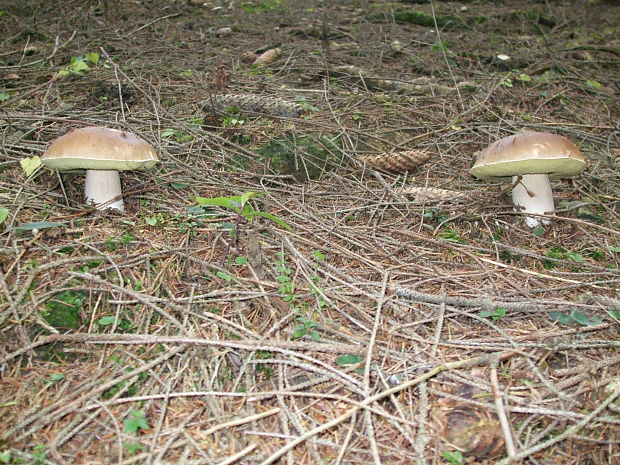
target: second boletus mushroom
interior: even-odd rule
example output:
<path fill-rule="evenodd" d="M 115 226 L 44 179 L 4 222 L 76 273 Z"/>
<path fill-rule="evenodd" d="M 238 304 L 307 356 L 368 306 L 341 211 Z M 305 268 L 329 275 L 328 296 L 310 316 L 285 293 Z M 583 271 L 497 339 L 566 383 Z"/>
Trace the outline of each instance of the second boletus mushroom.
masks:
<path fill-rule="evenodd" d="M 86 170 L 85 193 L 87 203 L 93 204 L 99 209 L 115 209 L 122 212 L 124 208 L 119 171 L 130 170 L 142 170 L 152 168 L 159 160 L 155 149 L 147 142 L 130 132 L 102 127 L 87 127 L 73 130 L 53 141 L 41 158 L 42 164 L 60 171 L 81 170 Z"/>
<path fill-rule="evenodd" d="M 525 132 L 506 137 L 493 143 L 480 153 L 470 172 L 476 178 L 483 179 L 511 177 L 513 182 L 512 197 L 514 205 L 525 213 L 545 214 L 554 211 L 553 194 L 549 180 L 574 176 L 582 172 L 586 166 L 586 162 L 579 148 L 566 138 L 552 133 L 536 132 Z M 550 222 L 545 218 L 527 216 L 525 220 L 528 226 L 532 228 Z"/>

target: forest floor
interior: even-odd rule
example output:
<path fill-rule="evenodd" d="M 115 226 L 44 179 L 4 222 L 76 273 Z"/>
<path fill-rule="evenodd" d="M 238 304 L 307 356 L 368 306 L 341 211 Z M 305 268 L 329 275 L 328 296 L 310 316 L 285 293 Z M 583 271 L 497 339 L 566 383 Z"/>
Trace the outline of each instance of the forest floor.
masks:
<path fill-rule="evenodd" d="M 620 462 L 620 131 L 620 2 L 556 1 L 344 1 L 264 0 L 242 1 L 22 1 L 0 6 L 0 463 L 5 464 L 322 464 L 611 464 Z M 587 169 L 576 177 L 552 181 L 557 211 L 548 224 L 531 230 L 511 204 L 510 181 L 480 181 L 468 173 L 478 153 L 495 140 L 523 131 L 554 132 L 574 141 L 587 159 Z M 106 126 L 133 132 L 154 146 L 162 161 L 150 171 L 121 173 L 126 212 L 100 211 L 84 203 L 84 173 L 58 173 L 38 164 L 49 143 L 72 128 Z"/>

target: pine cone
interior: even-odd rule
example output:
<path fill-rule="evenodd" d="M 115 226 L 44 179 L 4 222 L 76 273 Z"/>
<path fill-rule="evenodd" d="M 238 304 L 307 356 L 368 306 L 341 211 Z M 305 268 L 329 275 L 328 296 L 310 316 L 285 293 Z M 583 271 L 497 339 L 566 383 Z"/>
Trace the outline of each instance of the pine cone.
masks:
<path fill-rule="evenodd" d="M 433 412 L 433 422 L 438 435 L 451 446 L 457 448 L 466 454 L 476 457 L 492 458 L 501 454 L 504 448 L 504 440 L 500 425 L 495 415 L 487 410 L 477 406 L 464 404 L 459 404 L 448 407 L 436 408 Z"/>
<path fill-rule="evenodd" d="M 432 201 L 453 200 L 459 199 L 465 196 L 464 192 L 453 191 L 444 189 L 429 187 L 419 187 L 409 186 L 398 190 L 397 193 L 409 198 L 416 202 Z"/>
<path fill-rule="evenodd" d="M 389 153 L 380 155 L 374 155 L 362 156 L 358 159 L 377 169 L 389 172 L 402 172 L 412 170 L 419 167 L 428 161 L 431 157 L 430 153 L 415 149 L 409 151 Z"/>
<path fill-rule="evenodd" d="M 260 113 L 275 116 L 297 118 L 301 116 L 304 111 L 301 105 L 289 102 L 279 98 L 246 94 L 225 94 L 223 95 L 215 95 L 213 98 L 213 104 L 217 113 L 225 113 L 227 108 L 234 107 L 238 108 L 242 111 Z M 211 102 L 207 101 L 204 108 L 207 113 L 211 108 Z"/>

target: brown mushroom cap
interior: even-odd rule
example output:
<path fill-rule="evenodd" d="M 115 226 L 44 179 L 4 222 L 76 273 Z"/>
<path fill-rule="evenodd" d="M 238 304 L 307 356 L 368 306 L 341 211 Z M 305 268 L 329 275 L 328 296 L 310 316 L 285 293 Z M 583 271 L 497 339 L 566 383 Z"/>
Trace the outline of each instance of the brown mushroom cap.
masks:
<path fill-rule="evenodd" d="M 470 174 L 480 179 L 486 179 L 494 177 L 507 177 L 531 174 L 548 174 L 551 179 L 567 177 L 577 175 L 585 169 L 586 162 L 579 148 L 566 138 L 555 134 L 539 132 L 525 132 L 506 137 L 493 143 L 479 155 L 474 165 L 470 170 Z"/>
<path fill-rule="evenodd" d="M 152 168 L 159 160 L 156 151 L 150 144 L 134 134 L 130 132 L 102 127 L 87 127 L 73 130 L 53 141 L 41 158 L 42 163 L 51 168 L 56 168 L 62 171 L 67 170 L 138 170 Z"/>

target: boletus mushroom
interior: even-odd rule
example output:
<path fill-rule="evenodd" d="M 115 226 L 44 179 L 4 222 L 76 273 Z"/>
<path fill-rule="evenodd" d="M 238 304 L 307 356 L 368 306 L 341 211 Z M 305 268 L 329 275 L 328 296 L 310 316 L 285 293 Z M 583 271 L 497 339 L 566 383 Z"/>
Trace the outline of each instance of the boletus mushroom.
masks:
<path fill-rule="evenodd" d="M 586 162 L 579 148 L 566 138 L 555 134 L 542 132 L 525 132 L 506 137 L 493 143 L 480 153 L 469 173 L 479 179 L 502 178 L 511 177 L 513 182 L 512 197 L 514 206 L 526 213 L 543 214 L 554 211 L 554 203 L 552 189 L 549 180 L 574 176 L 582 172 L 586 166 Z M 525 220 L 528 226 L 532 228 L 550 222 L 545 218 L 527 216 Z"/>
<path fill-rule="evenodd" d="M 130 132 L 102 127 L 87 127 L 73 130 L 53 141 L 41 158 L 43 164 L 58 171 L 86 170 L 85 191 L 86 202 L 95 205 L 98 210 L 115 209 L 123 213 L 124 207 L 119 171 L 132 170 L 144 170 L 153 167 L 159 160 L 155 149 L 147 142 Z"/>

